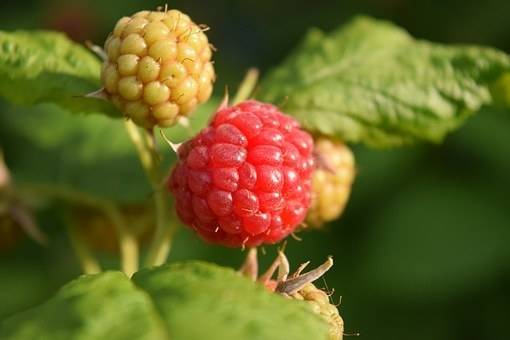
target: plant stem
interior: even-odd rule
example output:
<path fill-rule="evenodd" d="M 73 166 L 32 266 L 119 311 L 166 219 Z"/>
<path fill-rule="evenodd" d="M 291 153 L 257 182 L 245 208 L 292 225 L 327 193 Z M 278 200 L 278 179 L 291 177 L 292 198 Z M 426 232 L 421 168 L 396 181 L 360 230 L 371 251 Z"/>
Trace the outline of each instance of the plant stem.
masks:
<path fill-rule="evenodd" d="M 154 199 L 156 219 L 156 229 L 145 262 L 145 266 L 155 266 L 160 265 L 166 262 L 171 246 L 172 239 L 176 229 L 176 225 L 170 224 L 170 218 L 168 215 L 169 208 L 168 203 L 168 196 L 163 186 L 164 181 L 159 167 L 160 161 L 159 155 L 156 148 L 153 132 L 146 131 L 142 132 L 133 122 L 127 120 L 126 128 L 137 151 L 143 167 L 151 183 L 154 193 Z"/>
<path fill-rule="evenodd" d="M 125 274 L 130 277 L 138 270 L 138 259 L 139 255 L 138 246 L 136 239 L 129 230 L 122 215 L 116 206 L 112 202 L 83 193 L 53 186 L 41 185 L 31 185 L 27 186 L 18 187 L 19 191 L 24 191 L 28 194 L 35 196 L 39 196 L 67 201 L 79 205 L 84 205 L 96 208 L 104 213 L 110 220 L 114 226 L 118 235 L 121 257 L 122 269 Z M 82 251 L 84 247 L 75 247 L 76 252 Z M 87 258 L 92 256 L 89 251 Z M 77 254 L 79 258 L 82 255 Z"/>
<path fill-rule="evenodd" d="M 152 169 L 152 183 L 154 191 L 154 199 L 156 215 L 156 230 L 145 261 L 145 266 L 159 266 L 166 262 L 169 253 L 171 248 L 172 239 L 175 232 L 175 225 L 170 223 L 168 200 L 168 196 L 163 184 L 163 179 L 158 167 L 158 169 Z M 158 164 L 159 158 L 155 143 L 154 136 L 146 133 L 146 144 L 153 160 Z"/>
<path fill-rule="evenodd" d="M 159 190 L 155 192 L 156 220 L 156 230 L 145 261 L 146 266 L 158 266 L 164 264 L 166 261 L 171 248 L 173 237 L 175 230 L 170 223 L 170 219 L 167 213 L 169 209 L 167 205 L 167 196 L 164 190 L 159 189 Z"/>
<path fill-rule="evenodd" d="M 256 86 L 258 79 L 259 75 L 259 71 L 255 68 L 250 68 L 247 72 L 239 87 L 235 97 L 234 98 L 232 104 L 234 105 L 239 103 L 249 98 L 252 94 Z"/>
<path fill-rule="evenodd" d="M 115 205 L 110 204 L 103 206 L 103 210 L 112 223 L 116 228 L 117 235 L 120 249 L 122 270 L 129 278 L 139 269 L 139 249 L 136 237 L 132 234 L 127 225 L 124 217 L 117 208 Z"/>
<path fill-rule="evenodd" d="M 101 272 L 101 268 L 99 264 L 92 254 L 89 248 L 83 240 L 81 236 L 76 232 L 76 228 L 71 224 L 67 229 L 70 240 L 75 253 L 79 261 L 82 268 L 82 272 L 85 274 L 96 274 Z"/>
<path fill-rule="evenodd" d="M 125 123 L 126 129 L 130 138 L 136 149 L 141 163 L 152 185 L 155 182 L 156 178 L 159 174 L 158 168 L 156 163 L 157 161 L 157 157 L 155 158 L 152 153 L 147 144 L 147 138 L 143 138 L 137 126 L 131 121 L 127 120 Z"/>

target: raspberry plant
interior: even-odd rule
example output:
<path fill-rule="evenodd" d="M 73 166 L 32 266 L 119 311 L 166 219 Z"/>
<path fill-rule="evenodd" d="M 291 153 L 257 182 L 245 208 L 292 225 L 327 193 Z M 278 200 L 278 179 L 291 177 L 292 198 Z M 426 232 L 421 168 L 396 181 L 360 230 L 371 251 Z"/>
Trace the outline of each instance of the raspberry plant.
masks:
<path fill-rule="evenodd" d="M 21 114 L 14 105 L 11 114 L 0 117 L 2 135 L 20 136 L 16 150 L 3 145 L 7 167 L 0 166 L 0 228 L 2 246 L 24 234 L 41 243 L 47 242 L 43 227 L 32 216 L 38 210 L 57 205 L 66 217 L 70 239 L 85 274 L 63 287 L 54 297 L 37 307 L 9 317 L 0 323 L 0 339 L 62 338 L 165 339 L 342 339 L 344 321 L 325 293 L 311 283 L 332 266 L 332 259 L 316 269 L 301 275 L 304 265 L 288 277 L 288 262 L 282 254 L 264 277 L 262 286 L 249 281 L 257 278 L 256 263 L 251 262 L 256 245 L 278 243 L 294 232 L 339 218 L 348 198 L 355 171 L 354 159 L 346 143 L 362 143 L 372 147 L 394 147 L 425 142 L 438 143 L 483 106 L 508 106 L 510 57 L 495 49 L 473 46 L 448 46 L 418 40 L 389 23 L 361 17 L 328 34 L 313 29 L 289 57 L 257 83 L 258 71 L 249 71 L 232 102 L 219 100 L 220 90 L 210 100 L 216 76 L 211 59 L 212 51 L 203 25 L 197 25 L 187 14 L 169 9 L 142 12 L 120 18 L 102 48 L 90 45 L 90 50 L 57 32 L 41 31 L 0 32 L 0 96 L 16 105 L 37 105 L 36 114 Z M 231 270 L 199 261 L 165 265 L 174 237 L 182 222 L 207 241 L 225 246 L 251 248 L 242 271 L 250 280 Z M 105 271 L 95 256 L 97 245 L 118 248 L 121 272 Z M 140 245 L 148 232 L 152 236 L 140 266 Z M 94 219 L 104 226 L 99 237 L 92 234 Z M 131 207 L 143 202 L 143 213 L 132 215 Z M 277 280 L 271 280 L 277 264 L 281 268 Z M 62 155 L 61 146 L 69 146 L 73 151 Z M 102 173 L 100 182 L 89 173 Z M 147 211 L 151 218 L 139 220 Z"/>

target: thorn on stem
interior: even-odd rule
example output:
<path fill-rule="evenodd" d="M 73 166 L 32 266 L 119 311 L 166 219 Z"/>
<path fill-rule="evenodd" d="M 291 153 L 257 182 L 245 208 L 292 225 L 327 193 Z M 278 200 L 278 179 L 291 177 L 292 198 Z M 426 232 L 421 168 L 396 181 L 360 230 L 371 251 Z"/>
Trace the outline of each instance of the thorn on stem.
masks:
<path fill-rule="evenodd" d="M 78 97 L 91 98 L 96 99 L 108 101 L 108 97 L 103 87 L 99 89 L 90 93 L 86 94 L 82 96 L 75 96 Z"/>
<path fill-rule="evenodd" d="M 85 45 L 100 58 L 103 62 L 108 60 L 108 57 L 104 49 L 99 46 L 92 43 L 91 41 L 87 40 L 86 42 L 85 40 Z"/>
<path fill-rule="evenodd" d="M 183 143 L 175 143 L 171 142 L 168 138 L 164 133 L 163 130 L 160 129 L 160 133 L 162 137 L 165 141 L 175 153 L 177 153 L 179 148 L 182 144 Z"/>

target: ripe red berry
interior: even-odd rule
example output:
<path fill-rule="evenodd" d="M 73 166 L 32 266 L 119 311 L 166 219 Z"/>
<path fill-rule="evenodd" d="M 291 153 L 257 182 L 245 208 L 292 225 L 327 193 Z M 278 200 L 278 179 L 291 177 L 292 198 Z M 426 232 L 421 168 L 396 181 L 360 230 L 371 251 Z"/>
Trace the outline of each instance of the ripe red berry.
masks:
<path fill-rule="evenodd" d="M 176 200 L 176 210 L 181 220 L 196 231 L 201 237 L 210 242 L 232 247 L 255 246 L 266 243 L 275 243 L 289 235 L 303 220 L 310 205 L 311 191 L 311 177 L 314 166 L 312 154 L 313 140 L 309 134 L 300 129 L 298 122 L 281 112 L 274 106 L 251 100 L 234 106 L 221 109 L 216 113 L 211 123 L 194 138 L 181 145 L 178 151 L 179 160 L 170 177 L 168 185 Z"/>

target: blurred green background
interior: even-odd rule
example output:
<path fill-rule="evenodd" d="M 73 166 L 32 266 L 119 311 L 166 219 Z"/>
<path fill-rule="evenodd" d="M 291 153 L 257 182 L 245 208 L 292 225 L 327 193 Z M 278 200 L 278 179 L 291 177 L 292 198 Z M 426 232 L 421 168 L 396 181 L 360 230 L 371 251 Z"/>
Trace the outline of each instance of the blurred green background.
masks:
<path fill-rule="evenodd" d="M 318 285 L 335 289 L 334 299 L 338 301 L 342 295 L 341 313 L 346 321 L 346 332 L 360 332 L 362 339 L 387 340 L 455 340 L 508 339 L 510 312 L 510 114 L 493 110 L 483 110 L 440 146 L 426 145 L 394 150 L 374 150 L 359 146 L 353 147 L 357 161 L 358 173 L 350 202 L 343 217 L 323 231 L 301 233 L 302 241 L 290 240 L 286 250 L 294 266 L 308 260 L 319 265 L 329 254 L 334 256 L 335 266 Z M 263 72 L 280 62 L 311 26 L 331 30 L 357 14 L 366 14 L 393 21 L 418 38 L 447 43 L 469 43 L 489 45 L 510 52 L 510 2 L 503 0 L 474 1 L 384 0 L 316 1 L 299 3 L 290 0 L 214 1 L 172 1 L 169 5 L 189 13 L 196 21 L 210 25 L 209 38 L 219 50 L 215 55 L 218 78 L 216 94 L 221 95 L 225 85 L 234 90 L 248 67 L 257 66 Z M 41 223 L 51 237 L 51 248 L 42 248 L 26 239 L 15 250 L 0 252 L 0 318 L 43 301 L 80 272 L 57 212 L 49 210 L 39 214 Z M 118 18 L 141 9 L 154 9 L 162 2 L 148 0 L 78 1 L 36 0 L 4 1 L 0 1 L 0 29 L 43 28 L 64 30 L 79 43 L 89 39 L 100 45 Z M 186 229 L 178 235 L 170 260 L 202 259 L 237 267 L 245 255 L 239 251 L 205 245 Z M 0 119 L 0 145 L 6 152 L 7 164 L 14 168 L 20 160 L 17 136 L 6 119 Z M 0 118 L 10 115 L 44 114 L 44 110 L 15 108 L 0 103 Z M 275 254 L 274 247 L 267 247 L 261 262 L 268 264 Z M 108 268 L 116 265 L 112 257 L 105 255 L 103 260 Z M 41 159 L 34 152 L 32 167 L 37 168 Z M 83 173 L 99 180 L 101 175 Z"/>

